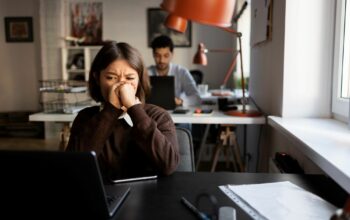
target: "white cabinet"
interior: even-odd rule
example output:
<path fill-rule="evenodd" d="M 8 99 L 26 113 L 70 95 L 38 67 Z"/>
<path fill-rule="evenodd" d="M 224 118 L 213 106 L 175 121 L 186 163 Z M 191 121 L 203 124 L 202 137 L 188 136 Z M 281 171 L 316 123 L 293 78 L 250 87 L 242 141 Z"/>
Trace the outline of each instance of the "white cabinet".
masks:
<path fill-rule="evenodd" d="M 101 46 L 74 46 L 70 47 L 66 47 L 62 48 L 62 80 L 69 80 L 88 81 L 91 64 L 96 55 L 101 48 Z"/>

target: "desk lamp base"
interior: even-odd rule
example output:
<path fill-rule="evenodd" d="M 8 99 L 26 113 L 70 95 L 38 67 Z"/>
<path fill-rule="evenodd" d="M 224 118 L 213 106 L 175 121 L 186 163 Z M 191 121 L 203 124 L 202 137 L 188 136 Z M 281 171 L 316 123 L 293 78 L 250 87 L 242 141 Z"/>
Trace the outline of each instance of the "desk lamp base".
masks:
<path fill-rule="evenodd" d="M 244 110 L 246 111 L 240 110 L 233 110 L 229 111 L 226 111 L 225 114 L 227 115 L 239 117 L 257 117 L 262 116 L 262 113 L 256 110 Z"/>

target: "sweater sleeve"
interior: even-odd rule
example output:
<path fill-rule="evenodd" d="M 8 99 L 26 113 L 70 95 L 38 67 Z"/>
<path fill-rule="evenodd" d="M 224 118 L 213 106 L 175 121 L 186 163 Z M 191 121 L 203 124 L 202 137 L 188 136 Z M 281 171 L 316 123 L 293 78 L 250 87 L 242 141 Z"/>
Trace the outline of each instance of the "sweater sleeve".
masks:
<path fill-rule="evenodd" d="M 151 159 L 159 169 L 163 175 L 169 175 L 174 172 L 178 165 L 179 161 L 179 150 L 178 146 L 176 133 L 175 126 L 170 116 L 166 111 L 156 107 L 156 114 L 154 114 L 150 117 L 143 108 L 141 104 L 129 108 L 128 113 L 132 119 L 134 125 L 133 134 L 135 139 L 138 144 L 142 149 Z"/>
<path fill-rule="evenodd" d="M 98 111 L 97 107 L 93 108 L 85 109 L 79 113 L 73 123 L 69 140 L 67 148 L 67 151 L 95 151 L 98 156 L 101 152 L 106 141 L 111 134 L 112 128 L 117 122 L 118 118 L 122 113 L 123 111 L 114 107 L 114 106 L 109 103 L 105 103 L 105 105 L 102 111 Z"/>

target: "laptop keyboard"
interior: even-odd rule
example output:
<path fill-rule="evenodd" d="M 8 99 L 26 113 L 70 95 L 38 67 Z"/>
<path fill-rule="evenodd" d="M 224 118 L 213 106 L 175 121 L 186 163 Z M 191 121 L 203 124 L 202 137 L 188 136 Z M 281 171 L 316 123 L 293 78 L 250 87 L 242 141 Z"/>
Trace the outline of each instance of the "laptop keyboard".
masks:
<path fill-rule="evenodd" d="M 110 205 L 114 202 L 115 202 L 117 198 L 116 197 L 116 196 L 109 195 L 105 196 L 107 197 L 107 201 L 108 205 Z"/>
<path fill-rule="evenodd" d="M 107 204 L 110 215 L 110 216 L 113 215 L 122 202 L 126 197 L 129 191 L 130 191 L 130 187 L 129 186 L 117 185 L 105 185 L 104 188 L 105 188 L 106 204 Z"/>

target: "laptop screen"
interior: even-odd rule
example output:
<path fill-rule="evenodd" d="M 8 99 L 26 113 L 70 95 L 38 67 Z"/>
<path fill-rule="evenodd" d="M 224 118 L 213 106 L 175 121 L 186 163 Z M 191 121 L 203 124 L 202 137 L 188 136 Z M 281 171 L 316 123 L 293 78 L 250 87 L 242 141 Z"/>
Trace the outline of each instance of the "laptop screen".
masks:
<path fill-rule="evenodd" d="M 153 104 L 161 107 L 167 110 L 171 110 L 175 109 L 176 105 L 175 104 L 175 84 L 174 77 L 172 76 L 150 76 L 151 92 L 149 96 L 148 98 L 147 96 L 146 103 L 148 103 Z"/>
<path fill-rule="evenodd" d="M 4 208 L 5 212 L 17 213 L 23 213 L 25 219 L 29 218 L 36 219 L 52 219 L 52 217 L 64 219 L 72 218 L 81 219 L 93 217 L 95 219 L 106 219 L 112 215 L 118 207 L 110 207 L 109 202 L 110 196 L 122 200 L 115 206 L 120 206 L 129 191 L 129 186 L 113 185 L 115 194 L 111 195 L 106 194 L 106 189 L 103 184 L 98 165 L 96 156 L 94 152 L 70 152 L 48 151 L 0 151 L 0 171 L 1 175 L 0 188 L 0 203 L 6 204 Z M 46 216 L 46 213 L 51 213 L 53 216 Z M 5 213 L 1 212 L 0 219 Z"/>

